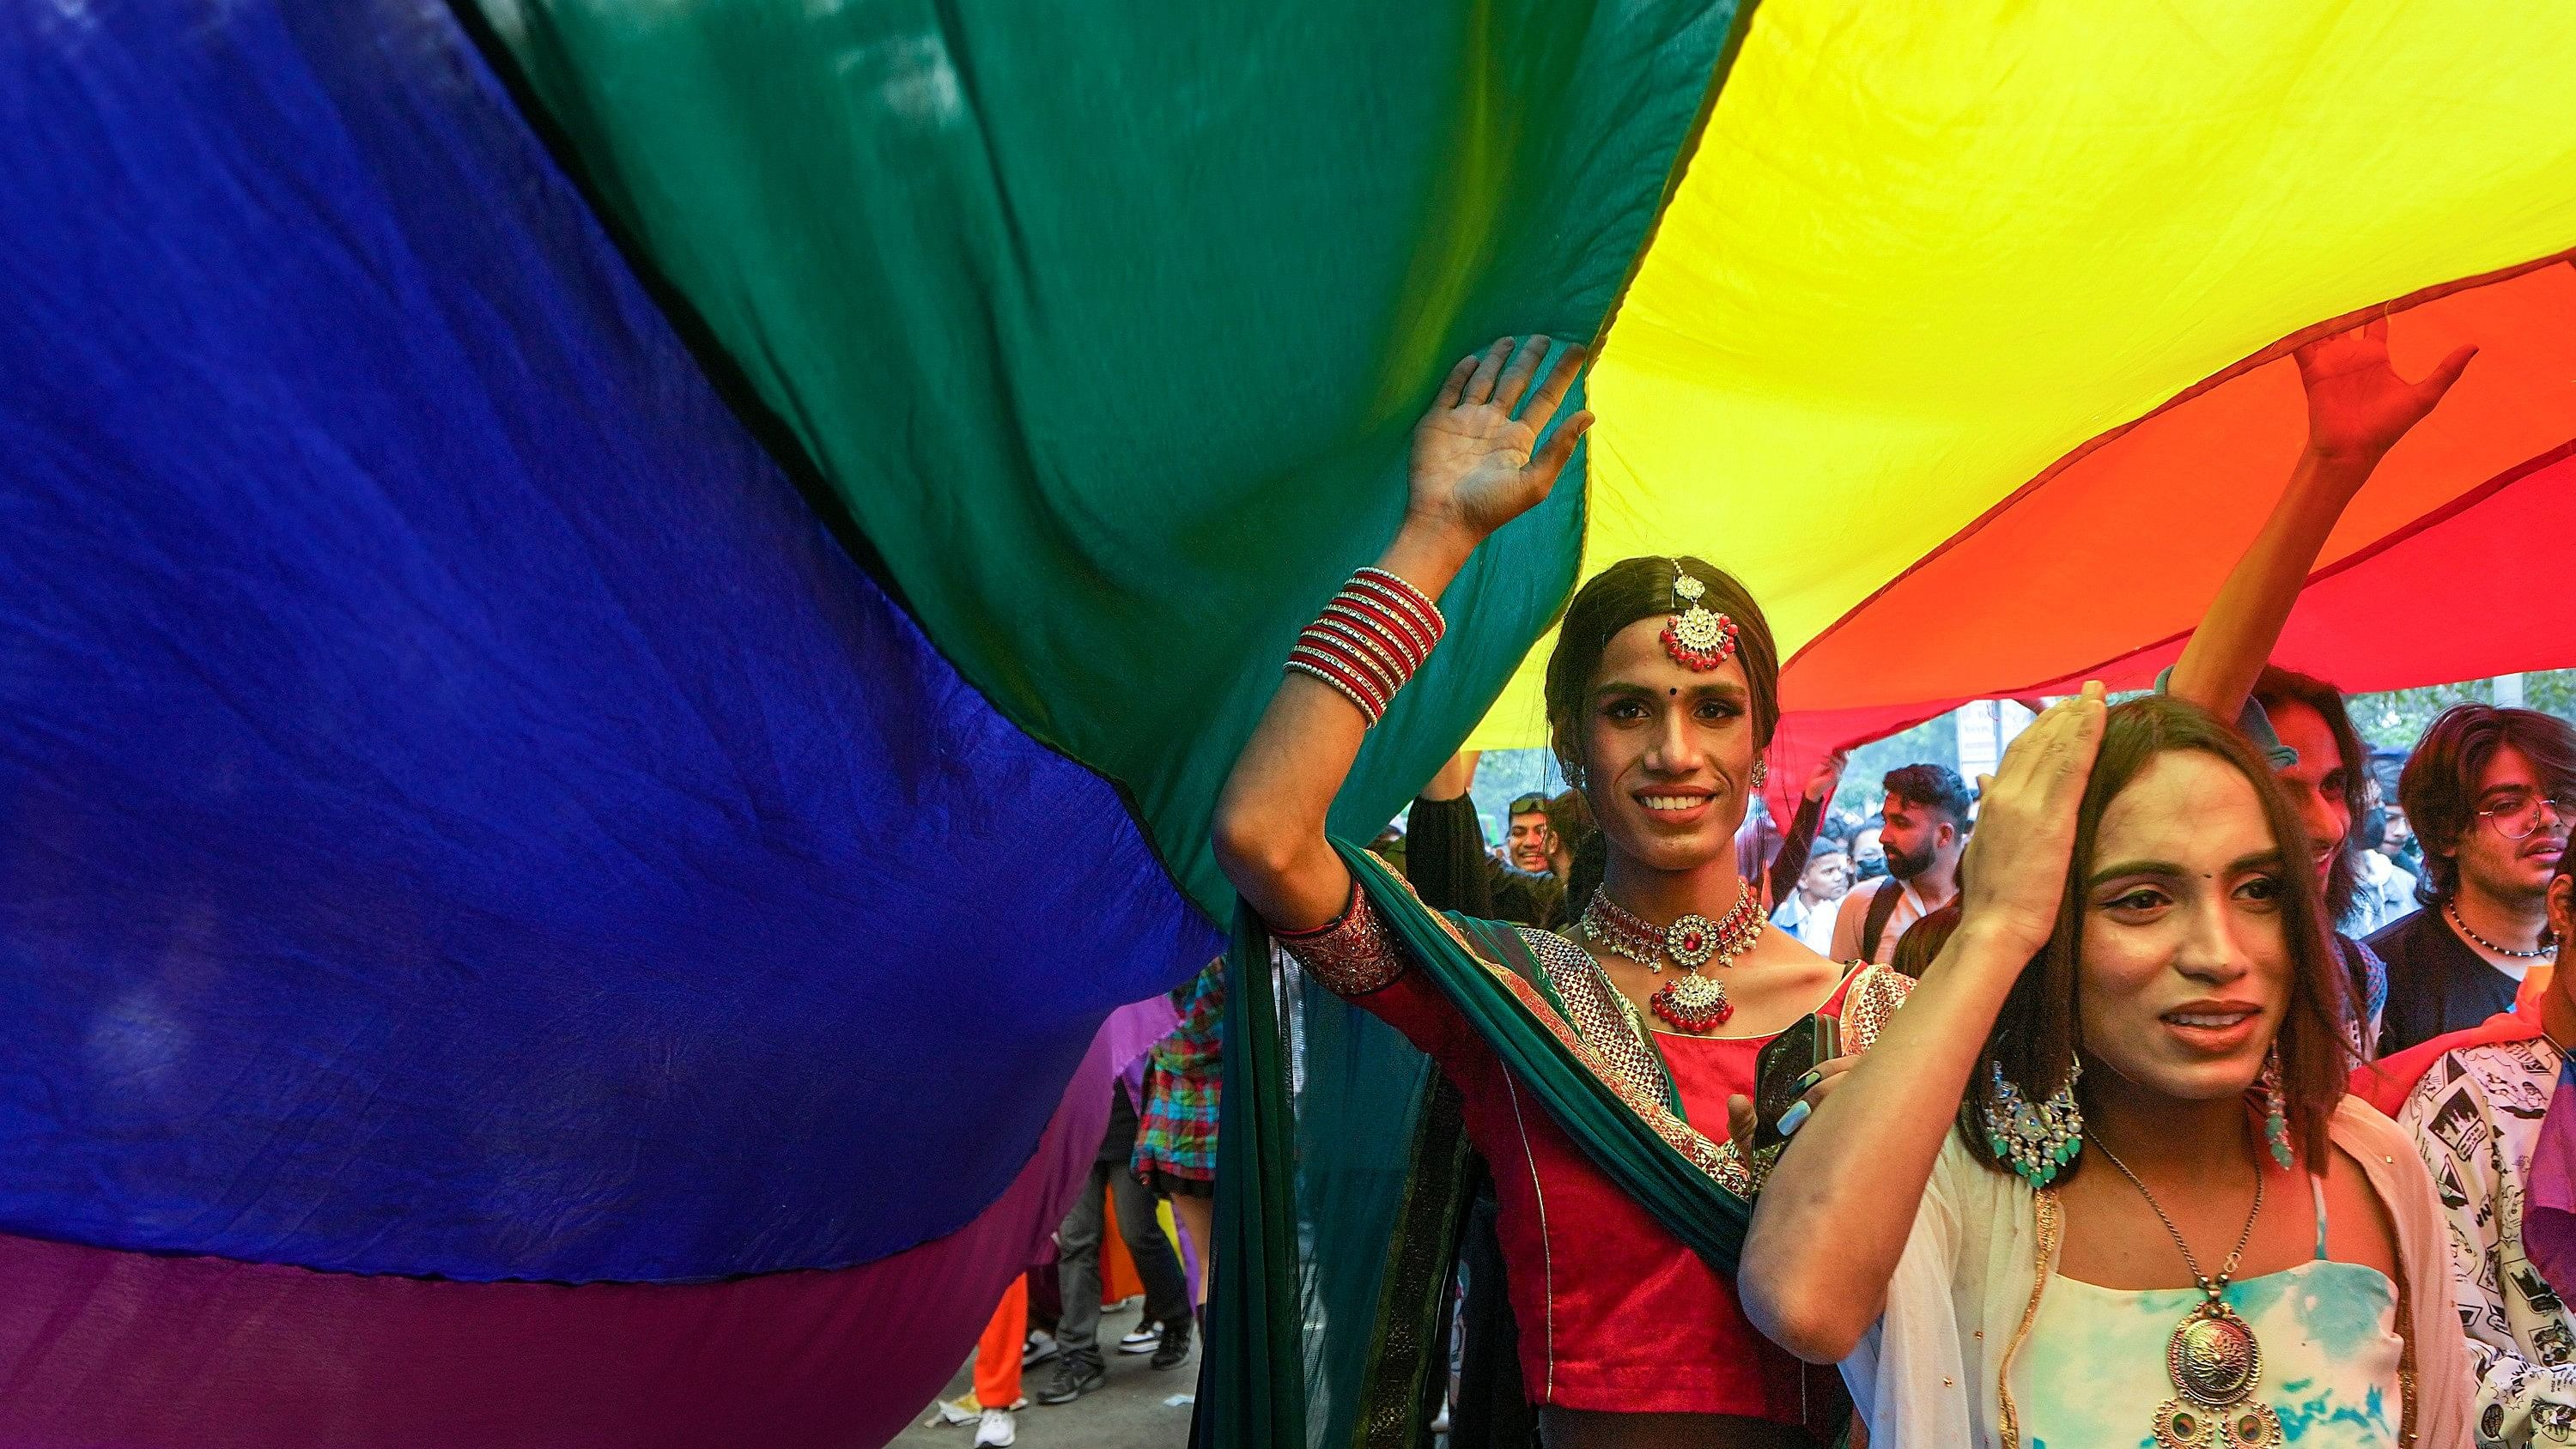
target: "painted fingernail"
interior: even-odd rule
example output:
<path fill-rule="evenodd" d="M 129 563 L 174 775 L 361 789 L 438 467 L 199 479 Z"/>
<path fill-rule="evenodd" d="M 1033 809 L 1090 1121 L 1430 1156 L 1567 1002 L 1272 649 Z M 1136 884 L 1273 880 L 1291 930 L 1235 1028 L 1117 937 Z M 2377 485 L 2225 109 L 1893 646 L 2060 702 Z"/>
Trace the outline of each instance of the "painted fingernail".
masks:
<path fill-rule="evenodd" d="M 1802 1100 L 1795 1103 L 1783 1113 L 1779 1123 L 1778 1130 L 1783 1137 L 1793 1135 L 1811 1114 L 1811 1108 L 1806 1101 Z"/>
<path fill-rule="evenodd" d="M 1802 1094 L 1816 1085 L 1821 1079 L 1820 1070 L 1810 1070 L 1792 1083 L 1793 1092 Z"/>

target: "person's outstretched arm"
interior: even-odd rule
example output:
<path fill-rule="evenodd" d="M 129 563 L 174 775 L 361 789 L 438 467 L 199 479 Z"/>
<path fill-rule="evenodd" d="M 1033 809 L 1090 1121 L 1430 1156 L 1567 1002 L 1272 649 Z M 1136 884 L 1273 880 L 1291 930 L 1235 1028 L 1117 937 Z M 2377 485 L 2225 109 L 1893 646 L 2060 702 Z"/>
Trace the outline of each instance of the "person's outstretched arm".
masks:
<path fill-rule="evenodd" d="M 1436 601 L 1483 539 L 1545 498 L 1592 420 L 1578 411 L 1539 449 L 1538 436 L 1583 368 L 1583 350 L 1570 347 L 1542 381 L 1536 376 L 1550 341 L 1543 336 L 1501 341 L 1456 365 L 1412 436 L 1408 510 L 1395 538 L 1375 563 Z M 1364 739 L 1366 722 L 1355 705 L 1318 679 L 1286 675 L 1234 766 L 1217 806 L 1212 833 L 1217 862 L 1248 903 L 1274 929 L 1293 933 L 1334 922 L 1349 902 L 1351 878 L 1326 839 L 1327 815 Z M 1526 394 L 1529 406 L 1512 416 Z"/>
<path fill-rule="evenodd" d="M 2478 350 L 2467 345 L 2450 354 L 2420 383 L 2402 381 L 2389 363 L 2385 318 L 2303 345 L 2294 353 L 2305 391 L 2309 418 L 2309 439 L 2277 506 L 2221 588 L 2174 668 L 2167 690 L 2232 722 L 2250 697 L 2315 561 L 2337 521 L 2388 451 L 2438 403 Z"/>
<path fill-rule="evenodd" d="M 1738 1288 L 1747 1317 L 1766 1336 L 1806 1361 L 1824 1363 L 1846 1359 L 1879 1316 L 1935 1163 L 2006 995 L 2052 933 L 2071 858 L 2077 812 L 2102 735 L 2106 707 L 2100 685 L 2088 683 L 2083 693 L 2051 706 L 2008 748 L 1997 775 L 1980 781 L 1985 794 L 1963 894 L 1963 922 L 1902 1007 L 1795 1136 L 1760 1195 L 1742 1255 Z"/>
<path fill-rule="evenodd" d="M 1781 850 L 1769 870 L 1767 899 L 1775 908 L 1785 902 L 1801 877 L 1821 827 L 1824 811 L 1835 791 L 1848 761 L 1848 751 L 1834 750 L 1813 769 L 1804 789 L 1800 804 L 1782 840 Z"/>

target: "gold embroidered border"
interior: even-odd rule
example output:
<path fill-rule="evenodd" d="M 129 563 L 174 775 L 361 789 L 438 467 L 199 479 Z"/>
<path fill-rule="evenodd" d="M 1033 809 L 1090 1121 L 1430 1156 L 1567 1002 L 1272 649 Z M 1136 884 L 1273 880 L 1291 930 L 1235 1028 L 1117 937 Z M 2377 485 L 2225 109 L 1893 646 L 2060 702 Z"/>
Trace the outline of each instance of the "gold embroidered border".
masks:
<path fill-rule="evenodd" d="M 1866 968 L 1847 991 L 1842 1012 L 1842 1050 L 1847 1054 L 1863 1054 L 1872 1048 L 1890 1017 L 1909 997 L 1915 981 L 1890 967 L 1873 965 Z"/>
<path fill-rule="evenodd" d="M 1406 955 L 1388 934 L 1365 890 L 1355 887 L 1350 902 L 1339 919 L 1313 931 L 1291 934 L 1272 931 L 1273 940 L 1299 962 L 1318 982 L 1337 995 L 1347 998 L 1363 996 L 1394 983 L 1410 965 Z"/>
<path fill-rule="evenodd" d="M 2030 1294 L 2019 1323 L 1998 1362 L 1997 1387 L 1999 1398 L 1999 1434 L 2003 1449 L 2018 1449 L 2021 1443 L 2017 1404 L 2009 1385 L 2009 1370 L 2035 1322 L 2045 1286 L 2054 1264 L 2061 1221 L 2057 1196 L 2052 1189 L 2043 1188 L 2034 1193 L 2034 1226 L 2037 1239 L 2036 1268 Z"/>
<path fill-rule="evenodd" d="M 1626 1008 L 1590 953 L 1560 935 L 1523 927 L 1521 932 L 1574 1018 L 1578 1032 L 1599 1051 L 1606 1062 L 1639 1089 L 1660 1101 L 1668 1100 L 1668 1079 L 1663 1065 L 1640 1039 L 1633 1013 Z"/>

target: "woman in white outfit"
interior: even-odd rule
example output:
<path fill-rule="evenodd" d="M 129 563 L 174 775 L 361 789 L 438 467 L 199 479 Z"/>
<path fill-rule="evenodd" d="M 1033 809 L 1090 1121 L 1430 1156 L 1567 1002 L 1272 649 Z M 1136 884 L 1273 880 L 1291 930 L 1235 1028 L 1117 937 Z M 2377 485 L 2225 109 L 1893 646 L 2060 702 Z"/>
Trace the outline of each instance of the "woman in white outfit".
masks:
<path fill-rule="evenodd" d="M 2433 1188 L 2407 1138 L 2345 1090 L 2344 993 L 2297 814 L 2244 740 L 2193 705 L 2154 697 L 2107 709 L 2097 686 L 2043 713 L 1987 783 L 1958 930 L 1870 1052 L 1825 1097 L 1769 1178 L 1742 1257 L 1741 1300 L 1755 1326 L 1809 1362 L 1840 1361 L 1878 1449 L 1954 1446 L 2352 1446 L 2468 1444 L 2470 1388 Z"/>

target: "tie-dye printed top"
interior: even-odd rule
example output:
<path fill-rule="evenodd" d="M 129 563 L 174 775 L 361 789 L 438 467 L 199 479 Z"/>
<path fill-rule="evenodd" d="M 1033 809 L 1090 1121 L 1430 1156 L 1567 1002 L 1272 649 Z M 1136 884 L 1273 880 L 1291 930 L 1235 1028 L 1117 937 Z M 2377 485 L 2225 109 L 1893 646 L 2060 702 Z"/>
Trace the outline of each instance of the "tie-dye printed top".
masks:
<path fill-rule="evenodd" d="M 2262 1378 L 2255 1394 L 2277 1412 L 2288 1444 L 2299 1449 L 2379 1449 L 2399 1443 L 2401 1341 L 2396 1332 L 2397 1294 L 2391 1279 L 2372 1267 L 2328 1261 L 2323 1256 L 2324 1218 L 2320 1193 L 2318 1259 L 2228 1285 L 2222 1298 L 2253 1329 L 2262 1352 Z M 2076 1449 L 2128 1445 L 2154 1449 L 2157 1407 L 2176 1395 L 2164 1364 L 2173 1329 L 2204 1297 L 2197 1288 L 2114 1290 L 2053 1274 L 2012 1377 L 2029 1449 Z"/>
<path fill-rule="evenodd" d="M 2107 1441 L 2052 1409 L 2047 1441 L 2056 1449 L 2142 1443 L 2164 1387 L 2163 1351 L 2188 1297 L 2151 1325 L 2139 1313 L 2138 1341 L 2107 1362 L 2108 1348 L 2081 1343 L 2057 1362 L 2070 1367 L 2032 1374 L 2023 1360 L 2044 1346 L 2025 1320 L 2042 1318 L 2067 1281 L 2057 1273 L 2063 1219 L 2058 1198 L 1984 1162 L 1955 1129 L 1936 1162 L 1879 1318 L 1841 1367 L 1875 1445 L 2031 1449 L 2030 1416 L 2021 1411 L 2032 1384 L 2060 1384 L 2062 1373 L 2091 1372 L 2079 1400 L 2050 1389 L 2052 1400 L 2084 1404 L 2100 1394 L 2108 1373 L 2131 1375 L 2146 1392 L 2144 1418 L 2111 1424 Z M 2399 1313 L 2414 1362 L 2414 1426 L 2423 1449 L 2459 1449 L 2472 1439 L 2472 1380 L 2457 1314 L 2442 1285 L 2450 1265 L 2439 1202 L 2411 1138 L 2359 1096 L 2346 1095 L 2327 1122 L 2332 1145 L 2360 1167 L 2395 1233 L 2400 1278 Z M 2330 1383 L 2380 1385 L 2392 1425 L 2405 1415 L 2404 1403 L 2389 1397 L 2396 1375 L 2384 1365 L 2365 1369 L 2339 1365 Z M 2292 1365 L 2284 1328 L 2262 1325 L 2270 1388 L 2308 1372 Z M 2349 1443 L 2303 1427 L 2302 1445 Z"/>

